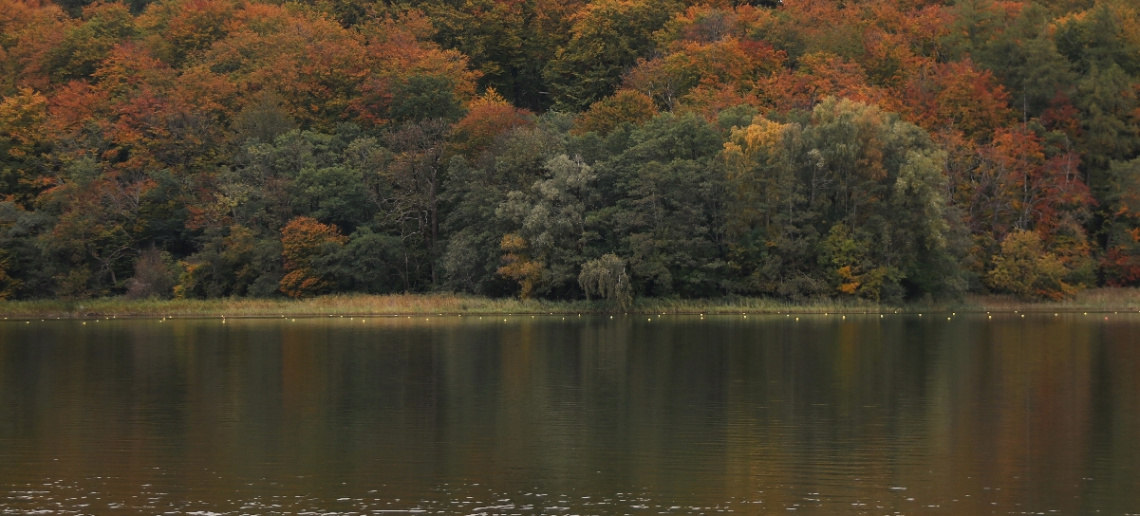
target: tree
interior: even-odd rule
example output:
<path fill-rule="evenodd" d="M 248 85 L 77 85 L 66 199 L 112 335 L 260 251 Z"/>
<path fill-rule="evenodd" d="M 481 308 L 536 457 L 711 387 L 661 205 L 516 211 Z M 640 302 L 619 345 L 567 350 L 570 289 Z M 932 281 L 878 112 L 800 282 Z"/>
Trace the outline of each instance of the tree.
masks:
<path fill-rule="evenodd" d="M 1056 39 L 1059 52 L 1067 57 L 1082 75 L 1088 75 L 1094 68 L 1107 69 L 1113 66 L 1118 66 L 1128 74 L 1140 73 L 1140 47 L 1134 34 L 1130 34 L 1126 29 L 1130 21 L 1134 24 L 1139 16 L 1135 8 L 1129 9 L 1122 3 L 1100 1 L 1090 9 L 1075 16 L 1067 16 L 1060 20 L 1056 29 Z"/>
<path fill-rule="evenodd" d="M 1082 134 L 1077 138 L 1088 168 L 1087 182 L 1099 200 L 1105 198 L 1109 185 L 1105 176 L 1113 160 L 1130 160 L 1140 148 L 1140 121 L 1136 117 L 1136 112 L 1140 104 L 1135 87 L 1135 80 L 1118 66 L 1112 65 L 1103 69 L 1096 65 L 1079 84 L 1076 105 L 1082 112 Z"/>
<path fill-rule="evenodd" d="M 353 231 L 359 223 L 369 218 L 366 188 L 363 171 L 344 165 L 304 168 L 298 173 L 293 184 L 294 209 L 322 221 Z"/>
<path fill-rule="evenodd" d="M 440 244 L 441 237 L 440 226 L 443 220 L 440 194 L 446 179 L 447 164 L 443 161 L 449 125 L 441 120 L 425 120 L 403 124 L 389 136 L 388 140 L 394 155 L 390 163 L 380 171 L 386 184 L 385 196 L 378 200 L 385 221 L 405 240 L 418 239 L 419 246 L 404 246 L 410 251 L 417 247 L 424 253 L 420 256 L 408 255 L 404 260 L 418 263 L 429 270 L 428 283 L 432 287 L 438 284 L 437 258 L 442 250 Z"/>
<path fill-rule="evenodd" d="M 992 134 L 994 130 L 1006 126 L 1012 118 L 1008 104 L 1009 96 L 1002 86 L 997 85 L 990 72 L 976 69 L 972 62 L 967 60 L 953 63 L 933 63 L 920 73 L 912 75 L 902 89 L 907 97 L 905 111 L 908 115 L 908 120 L 931 132 L 947 128 L 962 132 L 967 137 L 973 139 L 984 139 Z"/>
<path fill-rule="evenodd" d="M 59 45 L 53 49 L 47 57 L 49 64 L 50 76 L 54 82 L 61 83 L 74 79 L 85 79 L 92 75 L 101 61 L 107 57 L 115 46 L 122 41 L 129 40 L 137 35 L 137 28 L 127 7 L 117 3 L 96 4 L 83 8 L 83 23 L 68 29 Z"/>
<path fill-rule="evenodd" d="M 572 289 L 584 256 L 587 240 L 586 215 L 595 195 L 594 184 L 596 176 L 592 168 L 579 159 L 571 159 L 563 154 L 548 160 L 544 166 L 545 174 L 531 185 L 528 191 L 515 191 L 508 194 L 506 200 L 496 209 L 496 216 L 506 220 L 516 231 L 519 239 L 526 243 L 526 250 L 532 263 L 538 264 L 539 276 L 529 286 L 532 292 L 563 294 Z"/>
<path fill-rule="evenodd" d="M 757 117 L 750 126 L 734 130 L 725 151 L 731 193 L 728 227 L 733 268 L 743 275 L 743 289 L 794 297 L 823 293 L 827 284 L 832 293 L 854 294 L 875 299 L 893 300 L 922 294 L 953 295 L 965 288 L 955 254 L 960 252 L 951 228 L 956 227 L 954 213 L 948 206 L 943 165 L 947 159 L 923 130 L 875 107 L 830 97 L 814 108 L 807 125 L 784 124 Z"/>
<path fill-rule="evenodd" d="M 515 234 L 505 234 L 502 239 L 500 246 L 504 253 L 502 257 L 503 266 L 498 269 L 498 274 L 519 283 L 519 299 L 529 299 L 534 293 L 541 279 L 544 263 L 533 260 L 527 253 L 529 247 L 525 239 Z"/>
<path fill-rule="evenodd" d="M 1026 299 L 1040 297 L 1056 300 L 1070 296 L 1076 292 L 1076 288 L 1063 281 L 1067 272 L 1059 257 L 1044 249 L 1039 235 L 1033 231 L 1019 230 L 1011 233 L 1002 241 L 1000 254 L 994 257 L 994 268 L 987 274 L 987 284 L 996 291 L 1010 293 Z"/>
<path fill-rule="evenodd" d="M 441 198 L 447 208 L 443 228 L 447 238 L 446 247 L 441 258 L 445 288 L 490 295 L 504 294 L 514 290 L 497 272 L 501 264 L 501 241 L 504 234 L 518 232 L 520 224 L 500 216 L 498 208 L 505 202 L 510 192 L 525 192 L 546 173 L 545 164 L 555 157 L 565 152 L 564 131 L 553 126 L 551 117 L 562 119 L 557 115 L 548 115 L 537 120 L 535 125 L 518 127 L 507 132 L 493 142 L 488 151 L 471 163 L 459 157 L 452 158 L 448 168 L 448 175 Z"/>
<path fill-rule="evenodd" d="M 533 117 L 528 111 L 515 108 L 494 90 L 490 89 L 469 104 L 466 115 L 454 124 L 450 136 L 449 153 L 462 155 L 469 160 L 480 158 L 482 153 L 488 150 L 495 140 L 513 129 L 533 124 Z"/>
<path fill-rule="evenodd" d="M 47 99 L 41 94 L 29 88 L 21 88 L 18 94 L 0 99 L 0 200 L 15 202 L 26 208 L 30 208 L 34 199 L 40 192 L 51 184 L 49 179 L 44 177 L 39 169 L 39 155 L 47 150 L 42 134 L 43 126 L 47 116 Z"/>
<path fill-rule="evenodd" d="M 720 161 L 716 159 L 722 147 L 722 138 L 711 124 L 693 114 L 679 116 L 666 113 L 658 116 L 640 128 L 629 133 L 627 141 L 608 159 L 596 164 L 599 191 L 607 194 L 598 209 L 588 217 L 597 236 L 591 235 L 595 256 L 612 253 L 627 257 L 635 292 L 656 295 L 712 296 L 721 291 L 717 276 L 725 265 L 723 251 L 724 177 Z"/>
<path fill-rule="evenodd" d="M 844 223 L 840 222 L 831 227 L 827 237 L 822 243 L 822 253 L 819 260 L 831 269 L 831 281 L 836 291 L 847 295 L 858 296 L 878 301 L 883 300 L 885 286 L 889 290 L 903 278 L 903 274 L 898 268 L 878 263 L 869 256 L 870 247 L 874 244 L 865 235 L 857 241 Z"/>
<path fill-rule="evenodd" d="M 623 74 L 636 63 L 637 58 L 645 56 L 653 46 L 651 35 L 663 26 L 672 11 L 670 3 L 663 4 L 642 0 L 603 0 L 589 3 L 575 16 L 570 40 L 545 67 L 544 75 L 550 87 L 556 109 L 576 112 L 612 94 Z"/>
<path fill-rule="evenodd" d="M 1106 283 L 1115 286 L 1135 285 L 1140 282 L 1140 158 L 1125 162 L 1113 162 L 1108 174 L 1113 186 L 1107 190 L 1112 193 L 1107 199 L 1106 219 L 1104 225 L 1106 248 L 1102 266 Z"/>
<path fill-rule="evenodd" d="M 576 119 L 576 130 L 580 132 L 595 132 L 602 136 L 606 135 L 623 124 L 638 126 L 653 118 L 657 113 L 655 106 L 650 98 L 638 92 L 629 90 L 621 90 L 613 95 L 594 103 Z"/>
<path fill-rule="evenodd" d="M 625 269 L 625 262 L 613 254 L 607 254 L 597 259 L 589 261 L 583 264 L 578 279 L 579 284 L 589 300 L 592 294 L 615 303 L 622 309 L 628 308 L 632 302 L 633 295 L 630 279 Z"/>
<path fill-rule="evenodd" d="M 154 298 L 168 298 L 171 294 L 176 281 L 173 261 L 170 255 L 152 247 L 141 252 L 135 263 L 135 275 L 128 281 L 126 296 L 131 299 Z"/>
<path fill-rule="evenodd" d="M 1049 29 L 1049 15 L 1043 8 L 1035 4 L 1029 4 L 1012 19 L 1005 20 L 1008 24 L 1004 30 L 993 32 L 989 38 L 974 43 L 971 49 L 975 60 L 988 69 L 993 71 L 1002 81 L 1009 92 L 1013 106 L 1021 111 L 1024 122 L 1032 117 L 1040 116 L 1058 94 L 1070 92 L 1077 78 L 1069 62 L 1059 51 Z"/>
<path fill-rule="evenodd" d="M 352 291 L 376 293 L 410 292 L 411 280 L 405 259 L 411 252 L 405 248 L 406 242 L 398 236 L 375 231 L 368 227 L 361 227 L 350 235 L 339 256 L 328 259 L 336 265 L 335 274 L 340 280 L 337 291 Z"/>
<path fill-rule="evenodd" d="M 229 35 L 231 29 L 240 28 L 240 24 L 227 23 L 238 15 L 239 3 L 232 0 L 193 0 L 191 1 L 169 1 L 153 3 L 136 21 L 141 32 L 150 36 L 147 43 L 154 49 L 155 54 L 172 66 L 180 67 L 189 60 L 198 58 L 210 48 L 213 44 Z"/>
<path fill-rule="evenodd" d="M 312 296 L 327 292 L 335 285 L 335 281 L 329 273 L 330 266 L 327 262 L 329 257 L 335 257 L 347 241 L 346 237 L 341 234 L 336 226 L 323 224 L 309 217 L 297 217 L 289 222 L 282 230 L 282 252 L 285 275 L 280 282 L 280 290 L 287 295 L 296 298 Z"/>
<path fill-rule="evenodd" d="M 482 72 L 480 86 L 496 90 L 516 106 L 534 111 L 545 110 L 550 104 L 547 82 L 543 75 L 543 66 L 554 58 L 559 48 L 568 40 L 573 13 L 585 3 L 579 0 L 571 1 L 531 0 L 506 2 L 490 0 L 465 0 L 460 2 L 432 2 L 423 6 L 436 30 L 433 39 L 445 47 L 457 50 L 470 59 L 471 67 Z"/>
<path fill-rule="evenodd" d="M 173 293 L 176 298 L 208 298 L 241 296 L 268 297 L 280 292 L 282 249 L 281 239 L 257 235 L 251 229 L 236 224 L 226 228 L 209 227 L 205 230 L 199 250 L 178 263 L 182 271 Z"/>
<path fill-rule="evenodd" d="M 392 100 L 390 108 L 390 118 L 396 122 L 412 122 L 428 120 L 442 120 L 453 122 L 459 119 L 464 111 L 460 99 L 455 96 L 453 83 L 448 77 L 436 75 L 415 75 L 397 82 L 392 89 Z"/>
<path fill-rule="evenodd" d="M 813 247 L 813 234 L 804 234 L 810 214 L 804 209 L 804 182 L 800 181 L 799 162 L 802 128 L 799 124 L 784 124 L 762 117 L 755 117 L 741 127 L 733 128 L 725 147 L 727 192 L 725 228 L 729 252 L 728 266 L 733 275 L 729 290 L 736 292 L 797 297 L 806 293 L 820 293 L 819 281 L 812 281 L 809 271 L 812 265 L 809 255 Z"/>

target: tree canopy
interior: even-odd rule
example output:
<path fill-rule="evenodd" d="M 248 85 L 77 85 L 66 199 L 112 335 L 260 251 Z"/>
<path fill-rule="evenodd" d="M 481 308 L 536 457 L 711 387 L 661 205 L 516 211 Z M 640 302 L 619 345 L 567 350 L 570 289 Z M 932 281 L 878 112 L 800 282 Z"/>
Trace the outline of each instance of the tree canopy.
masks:
<path fill-rule="evenodd" d="M 198 297 L 454 291 L 500 296 L 606 299 L 625 306 L 636 296 L 858 297 L 889 302 L 983 291 L 1055 299 L 1093 285 L 1140 285 L 1140 8 L 1125 0 L 847 0 L 787 0 L 775 2 L 600 0 L 412 0 L 407 2 L 223 0 L 0 0 L 0 299 L 134 295 Z"/>

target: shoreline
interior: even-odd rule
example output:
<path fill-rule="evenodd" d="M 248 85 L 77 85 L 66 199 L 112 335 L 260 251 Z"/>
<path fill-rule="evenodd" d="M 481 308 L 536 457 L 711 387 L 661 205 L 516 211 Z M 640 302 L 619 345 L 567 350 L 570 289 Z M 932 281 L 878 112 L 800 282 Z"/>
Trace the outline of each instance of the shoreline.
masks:
<path fill-rule="evenodd" d="M 1025 301 L 1006 296 L 972 295 L 955 302 L 911 303 L 896 306 L 861 300 L 820 300 L 798 303 L 769 298 L 673 299 L 648 298 L 635 300 L 631 307 L 624 309 L 605 301 L 568 301 L 501 299 L 447 294 L 368 295 L 360 294 L 322 296 L 308 299 L 219 299 L 129 300 L 121 297 L 70 301 L 60 300 L 0 301 L 0 317 L 8 319 L 30 318 L 177 317 L 314 317 L 331 316 L 486 315 L 648 314 L 818 314 L 830 313 L 843 314 L 934 313 L 951 312 L 974 313 L 994 312 L 1055 313 L 1140 311 L 1140 288 L 1101 288 L 1083 291 L 1072 298 L 1060 301 Z"/>

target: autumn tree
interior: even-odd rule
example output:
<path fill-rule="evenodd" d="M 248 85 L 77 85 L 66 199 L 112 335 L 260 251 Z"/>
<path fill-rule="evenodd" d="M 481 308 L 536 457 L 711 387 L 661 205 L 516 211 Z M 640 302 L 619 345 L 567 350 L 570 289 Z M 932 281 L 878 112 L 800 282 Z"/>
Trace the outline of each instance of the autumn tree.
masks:
<path fill-rule="evenodd" d="M 574 16 L 570 40 L 545 67 L 544 75 L 549 84 L 556 109 L 578 111 L 611 94 L 626 71 L 640 57 L 644 57 L 653 47 L 652 34 L 668 20 L 672 7 L 668 2 L 664 5 L 644 0 L 604 0 L 588 4 Z"/>
<path fill-rule="evenodd" d="M 281 238 L 283 262 L 285 275 L 280 281 L 280 291 L 293 298 L 309 297 L 327 292 L 334 286 L 334 278 L 330 278 L 328 259 L 337 255 L 339 250 L 348 239 L 340 233 L 336 226 L 323 224 L 309 217 L 297 217 L 289 222 L 282 230 Z"/>
<path fill-rule="evenodd" d="M 515 234 L 505 234 L 502 239 L 500 246 L 504 253 L 502 257 L 502 265 L 498 270 L 499 275 L 517 282 L 519 286 L 519 297 L 524 300 L 532 297 L 541 280 L 544 264 L 531 258 L 528 252 L 529 246 L 525 239 Z"/>
<path fill-rule="evenodd" d="M 489 149 L 496 139 L 513 129 L 530 125 L 533 123 L 531 114 L 527 111 L 516 108 L 509 103 L 493 89 L 489 90 L 468 105 L 466 115 L 455 123 L 449 138 L 449 154 L 458 154 L 470 160 L 479 158 L 481 154 Z"/>
<path fill-rule="evenodd" d="M 576 130 L 580 132 L 594 132 L 604 136 L 623 124 L 638 126 L 654 117 L 658 112 L 649 97 L 636 91 L 622 90 L 613 95 L 594 103 L 576 119 Z"/>
<path fill-rule="evenodd" d="M 0 100 L 0 200 L 15 202 L 29 209 L 36 195 L 51 184 L 50 179 L 43 177 L 39 156 L 47 150 L 42 133 L 47 114 L 47 100 L 43 95 L 28 88 L 23 88 L 15 95 Z"/>
<path fill-rule="evenodd" d="M 996 291 L 1013 294 L 1026 299 L 1045 298 L 1056 300 L 1072 295 L 1077 289 L 1065 282 L 1066 269 L 1060 259 L 1052 253 L 1045 250 L 1039 235 L 1031 231 L 1020 230 L 1011 233 L 1001 242 L 1001 253 L 994 257 L 994 267 L 987 276 L 987 284 Z"/>

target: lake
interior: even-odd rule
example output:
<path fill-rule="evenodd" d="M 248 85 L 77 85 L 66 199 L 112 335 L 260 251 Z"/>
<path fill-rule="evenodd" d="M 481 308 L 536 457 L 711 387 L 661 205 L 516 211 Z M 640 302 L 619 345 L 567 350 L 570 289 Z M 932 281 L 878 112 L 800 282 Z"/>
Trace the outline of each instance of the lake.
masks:
<path fill-rule="evenodd" d="M 0 514 L 678 514 L 763 513 L 850 514 L 1140 514 L 1140 314 L 994 314 L 875 315 L 475 316 L 221 319 L 0 320 Z"/>

